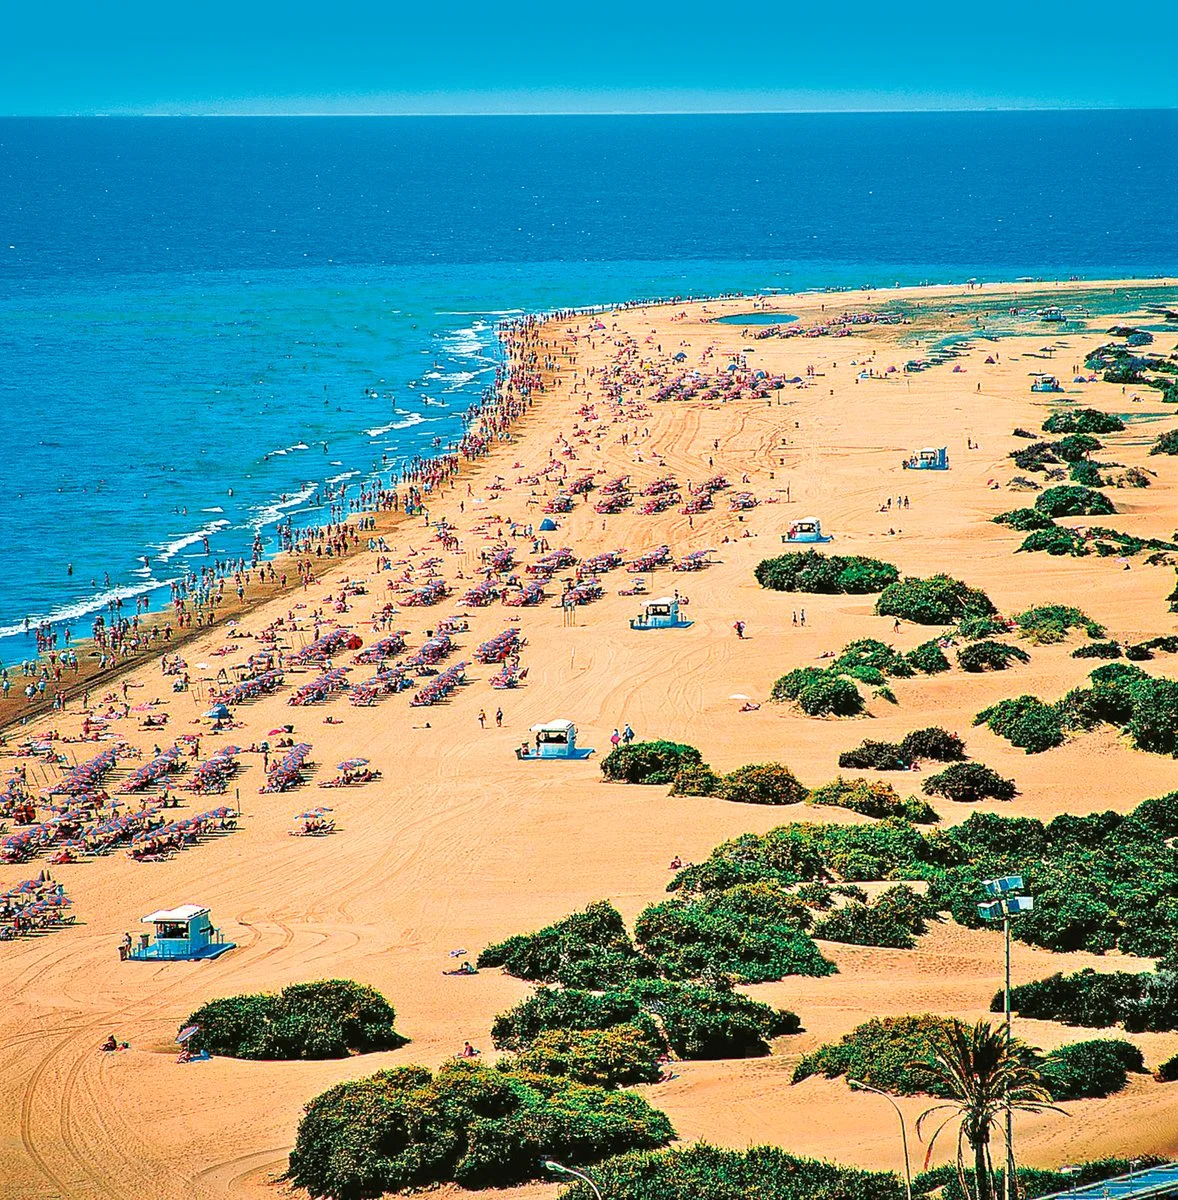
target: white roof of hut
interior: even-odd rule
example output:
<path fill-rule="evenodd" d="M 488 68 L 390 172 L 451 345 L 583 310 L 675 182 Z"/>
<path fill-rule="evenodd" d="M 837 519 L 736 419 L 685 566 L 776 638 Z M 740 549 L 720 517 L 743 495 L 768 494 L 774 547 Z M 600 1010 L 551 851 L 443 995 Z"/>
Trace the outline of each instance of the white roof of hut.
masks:
<path fill-rule="evenodd" d="M 209 907 L 196 904 L 188 903 L 169 910 L 159 910 L 141 918 L 141 923 L 157 923 L 186 922 L 197 916 L 210 913 Z"/>
<path fill-rule="evenodd" d="M 575 728 L 574 722 L 568 720 L 558 719 L 549 722 L 533 725 L 530 731 L 534 733 L 545 732 L 567 732 Z"/>

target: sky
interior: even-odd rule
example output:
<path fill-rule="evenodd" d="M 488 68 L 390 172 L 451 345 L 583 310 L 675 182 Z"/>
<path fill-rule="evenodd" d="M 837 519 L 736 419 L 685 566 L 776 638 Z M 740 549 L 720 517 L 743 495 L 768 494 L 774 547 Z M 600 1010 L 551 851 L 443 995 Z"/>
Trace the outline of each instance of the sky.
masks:
<path fill-rule="evenodd" d="M 635 112 L 1178 107 L 1178 1 L 1142 0 L 1118 7 L 1103 0 L 988 0 L 983 5 L 927 2 L 763 0 L 739 5 L 691 0 L 578 0 L 572 3 L 479 0 L 278 0 L 27 0 L 7 5 L 0 45 L 0 115 L 169 114 Z"/>

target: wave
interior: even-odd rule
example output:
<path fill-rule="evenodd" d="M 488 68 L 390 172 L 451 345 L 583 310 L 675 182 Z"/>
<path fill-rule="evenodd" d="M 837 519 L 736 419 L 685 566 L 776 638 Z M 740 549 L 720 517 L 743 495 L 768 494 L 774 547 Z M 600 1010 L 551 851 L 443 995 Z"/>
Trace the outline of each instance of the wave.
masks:
<path fill-rule="evenodd" d="M 44 614 L 30 615 L 31 629 L 43 622 L 58 623 L 73 621 L 105 609 L 110 601 L 131 599 L 146 593 L 167 587 L 179 581 L 180 576 L 163 579 L 151 579 L 135 585 L 126 585 L 105 590 L 76 602 L 58 607 Z M 0 639 L 19 635 L 25 632 L 23 622 L 0 627 Z"/>
<path fill-rule="evenodd" d="M 364 430 L 364 434 L 370 438 L 374 438 L 386 433 L 396 430 L 406 429 L 423 422 L 424 418 L 418 413 L 414 413 L 401 410 L 393 410 L 406 416 L 405 420 L 391 422 L 382 426 Z"/>
<path fill-rule="evenodd" d="M 278 522 L 287 515 L 287 510 L 300 506 L 308 502 L 318 489 L 318 484 L 311 483 L 306 485 L 297 493 L 286 499 L 255 507 L 251 512 L 249 527 L 258 532 L 266 525 Z"/>
<path fill-rule="evenodd" d="M 271 451 L 267 457 L 283 456 L 291 452 L 310 449 L 306 443 L 301 441 L 288 447 Z"/>
<path fill-rule="evenodd" d="M 225 519 L 216 519 L 197 530 L 187 534 L 177 536 L 174 540 L 157 545 L 153 548 L 158 551 L 156 557 L 158 562 L 167 562 L 179 552 L 189 546 L 201 542 L 205 536 L 211 536 L 220 530 L 229 526 L 230 522 Z"/>
<path fill-rule="evenodd" d="M 224 511 L 223 507 L 219 506 L 211 506 L 213 507 L 202 508 L 200 511 L 210 513 L 223 513 Z"/>
<path fill-rule="evenodd" d="M 326 485 L 334 485 L 355 477 L 362 473 L 358 470 L 350 470 L 329 478 L 324 481 Z"/>

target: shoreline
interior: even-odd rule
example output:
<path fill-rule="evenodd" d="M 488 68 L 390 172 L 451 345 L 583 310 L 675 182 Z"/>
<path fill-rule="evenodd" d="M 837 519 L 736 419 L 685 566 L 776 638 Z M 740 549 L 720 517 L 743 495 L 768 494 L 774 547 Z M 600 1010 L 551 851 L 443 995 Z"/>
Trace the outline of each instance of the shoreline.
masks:
<path fill-rule="evenodd" d="M 860 288 L 821 288 L 796 292 L 748 293 L 724 293 L 703 297 L 664 297 L 651 300 L 638 299 L 615 305 L 593 304 L 543 313 L 525 313 L 496 327 L 500 371 L 511 362 L 503 340 L 516 330 L 529 328 L 540 334 L 551 322 L 604 314 L 666 309 L 685 304 L 753 303 L 755 311 L 764 315 L 779 303 L 800 302 L 795 307 L 806 308 L 805 301 L 823 303 L 825 296 L 860 297 L 865 305 L 925 298 L 1032 296 L 1043 290 L 1046 296 L 1062 289 L 1088 293 L 1169 286 L 1170 275 L 1098 280 L 1060 279 L 1022 279 L 960 284 L 946 283 Z M 46 690 L 46 698 L 59 691 L 67 705 L 85 694 L 92 684 L 118 680 L 127 670 L 166 649 L 173 652 L 211 628 L 223 628 L 284 595 L 295 596 L 301 587 L 297 578 L 266 593 L 248 595 L 243 603 L 229 603 L 216 617 L 215 623 L 185 630 L 173 629 L 167 647 L 150 647 L 102 671 L 95 663 L 89 673 L 80 670 L 65 686 Z M 21 662 L 3 663 L 14 683 L 14 690 L 8 699 L 0 699 L 0 740 L 13 728 L 22 728 L 35 718 L 56 716 L 51 699 L 26 701 L 22 706 L 15 693 Z M 401 529 L 405 515 L 378 509 L 350 513 L 345 524 L 351 526 L 361 515 L 377 519 L 376 536 L 388 535 Z M 460 416 L 465 430 L 491 405 L 501 404 L 508 377 L 505 370 L 492 395 L 488 388 L 481 403 L 470 407 Z M 467 474 L 477 479 L 476 466 L 495 457 L 494 451 L 461 463 L 461 472 L 448 481 L 457 486 Z M 289 566 L 296 556 L 290 549 L 281 549 L 259 560 L 259 566 Z M 132 585 L 117 589 L 127 600 L 163 591 L 170 585 L 162 584 L 137 592 Z M 167 607 L 148 614 L 144 625 L 148 632 L 169 622 Z M 98 657 L 93 637 L 72 638 L 70 648 L 83 647 L 88 660 Z M 313 573 L 317 581 L 337 560 L 329 559 Z M 48 656 L 48 650 L 26 660 L 40 667 Z M 347 550 L 347 559 L 367 549 L 357 542 Z M 553 382 L 560 374 L 552 370 L 548 382 Z M 791 313 L 794 322 L 800 322 L 801 316 Z M 404 479 L 397 484 L 397 491 L 406 485 Z M 100 617 L 104 608 L 91 610 Z M 25 636 L 35 636 L 35 626 Z"/>

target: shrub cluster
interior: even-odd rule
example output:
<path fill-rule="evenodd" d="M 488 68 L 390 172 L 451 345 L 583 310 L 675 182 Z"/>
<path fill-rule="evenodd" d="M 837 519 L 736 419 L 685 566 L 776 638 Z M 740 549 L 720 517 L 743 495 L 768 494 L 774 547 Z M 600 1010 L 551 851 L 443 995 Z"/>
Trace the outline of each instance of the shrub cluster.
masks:
<path fill-rule="evenodd" d="M 1028 507 L 1023 507 L 1001 513 L 992 518 L 993 523 L 1003 524 L 1019 532 L 1029 532 L 1054 528 L 1053 519 L 1034 508 Z"/>
<path fill-rule="evenodd" d="M 1016 614 L 1013 619 L 1021 635 L 1036 644 L 1047 644 L 1063 641 L 1073 628 L 1081 628 L 1093 639 L 1103 637 L 1105 629 L 1077 608 L 1065 605 L 1040 605 Z"/>
<path fill-rule="evenodd" d="M 1119 971 L 1099 973 L 1088 968 L 1070 975 L 1061 973 L 1012 988 L 1011 1007 L 1021 1015 L 1034 1019 L 1058 1021 L 1065 1024 L 1099 1028 L 1121 1025 L 1130 1032 L 1178 1030 L 1178 974 L 1163 970 L 1135 973 Z M 991 1011 L 1003 1011 L 1004 995 L 998 991 L 991 1002 Z"/>
<path fill-rule="evenodd" d="M 213 1054 L 248 1059 L 277 1060 L 342 1058 L 354 1054 L 395 1049 L 407 1042 L 394 1028 L 395 1011 L 376 989 L 347 980 L 324 980 L 288 986 L 276 994 L 245 994 L 210 1001 L 188 1016 L 185 1025 L 199 1025 L 196 1044 Z"/>
<path fill-rule="evenodd" d="M 809 716 L 855 716 L 863 711 L 864 703 L 861 693 L 852 681 L 833 670 L 813 667 L 803 667 L 790 671 L 775 682 L 771 691 L 771 698 L 776 701 L 793 700 Z"/>
<path fill-rule="evenodd" d="M 929 901 L 937 911 L 948 911 L 958 923 L 975 928 L 984 925 L 975 907 L 984 897 L 981 880 L 1020 873 L 1036 899 L 1034 911 L 1021 916 L 1012 929 L 1015 938 L 1056 951 L 1121 952 L 1156 957 L 1173 953 L 1178 919 L 1178 845 L 1178 792 L 1143 802 L 1127 816 L 1105 811 L 1081 818 L 1063 814 L 1047 824 L 1032 819 L 977 812 L 958 825 L 923 833 L 910 822 L 893 818 L 870 824 L 845 825 L 789 823 L 760 836 L 747 834 L 716 847 L 708 859 L 678 872 L 669 888 L 690 895 L 708 894 L 755 881 L 775 882 L 783 888 L 816 881 L 923 880 L 929 884 Z"/>
<path fill-rule="evenodd" d="M 290 1157 L 288 1179 L 314 1196 L 340 1200 L 358 1200 L 450 1182 L 469 1188 L 512 1185 L 536 1177 L 541 1154 L 576 1165 L 592 1163 L 624 1151 L 662 1147 L 676 1136 L 668 1118 L 635 1093 L 611 1091 L 567 1079 L 455 1061 L 433 1073 L 422 1067 L 399 1068 L 334 1086 L 307 1104 Z"/>
<path fill-rule="evenodd" d="M 502 967 L 510 975 L 538 982 L 556 982 L 568 987 L 605 987 L 630 981 L 643 973 L 647 966 L 635 949 L 621 916 L 609 902 L 602 900 L 534 933 L 514 935 L 483 950 L 478 959 L 478 967 Z"/>
<path fill-rule="evenodd" d="M 952 763 L 942 771 L 924 780 L 921 788 L 926 794 L 943 796 L 947 799 L 960 802 L 975 802 L 990 798 L 1003 801 L 1011 800 L 1017 793 L 1014 781 L 1004 778 L 990 768 L 978 763 Z"/>
<path fill-rule="evenodd" d="M 1150 450 L 1150 455 L 1178 455 L 1178 430 L 1170 430 L 1158 435 L 1155 440 Z"/>
<path fill-rule="evenodd" d="M 898 569 L 891 564 L 867 557 L 827 555 L 815 550 L 790 553 L 760 562 L 755 570 L 755 577 L 761 586 L 772 590 L 796 592 L 838 594 L 864 594 L 880 592 L 899 577 Z"/>
<path fill-rule="evenodd" d="M 817 939 L 868 946 L 910 949 L 916 946 L 916 938 L 926 932 L 928 919 L 935 915 L 922 895 L 906 884 L 897 884 L 885 890 L 872 902 L 854 899 L 819 918 L 812 928 L 812 934 Z"/>
<path fill-rule="evenodd" d="M 607 780 L 635 784 L 670 784 L 679 770 L 701 764 L 702 756 L 696 747 L 664 740 L 647 741 L 616 746 L 601 763 L 601 771 Z"/>
<path fill-rule="evenodd" d="M 1071 516 L 1096 515 L 1107 515 L 1116 513 L 1116 507 L 1106 495 L 1089 487 L 1076 484 L 1067 484 L 1046 489 L 1035 498 L 1035 506 L 1038 511 L 1051 518 Z"/>
<path fill-rule="evenodd" d="M 1031 656 L 1019 647 L 992 640 L 984 639 L 970 644 L 957 651 L 958 664 L 966 671 L 975 673 L 990 670 L 1005 670 L 1013 662 L 1027 663 Z"/>
<path fill-rule="evenodd" d="M 1089 408 L 1080 408 L 1069 410 L 1061 410 L 1048 417 L 1041 426 L 1045 432 L 1056 433 L 1100 434 L 1119 431 L 1125 428 L 1124 421 L 1114 415 Z"/>
<path fill-rule="evenodd" d="M 1062 1046 L 1050 1052 L 1043 1061 L 1040 1068 L 1042 1079 L 1056 1101 L 1103 1097 L 1121 1091 L 1127 1085 L 1127 1073 L 1146 1071 L 1142 1053 L 1134 1044 L 1122 1039 L 1094 1039 Z"/>
<path fill-rule="evenodd" d="M 671 791 L 673 795 L 715 796 L 732 802 L 780 805 L 799 803 L 805 798 L 807 789 L 801 784 L 787 767 L 779 763 L 748 764 L 725 775 L 718 774 L 705 764 L 698 764 L 681 769 L 675 776 Z"/>
<path fill-rule="evenodd" d="M 635 939 L 660 973 L 671 979 L 713 979 L 723 974 L 740 983 L 775 981 L 790 975 L 824 976 L 835 972 L 835 965 L 824 958 L 806 930 L 812 922 L 812 913 L 803 902 L 777 883 L 768 881 L 734 886 L 684 899 L 672 899 L 646 908 L 635 924 Z"/>
<path fill-rule="evenodd" d="M 580 989 L 540 989 L 494 1020 L 491 1038 L 498 1049 L 526 1051 L 546 1032 L 557 1030 L 604 1030 L 622 1026 L 639 1029 L 646 1039 L 684 1059 L 718 1059 L 766 1056 L 769 1040 L 798 1032 L 802 1028 L 796 1014 L 751 999 L 727 985 L 645 980 L 614 991 L 597 992 Z"/>
<path fill-rule="evenodd" d="M 857 1169 L 793 1155 L 777 1147 L 763 1146 L 741 1151 L 720 1149 L 704 1143 L 694 1143 L 682 1149 L 627 1154 L 610 1160 L 593 1172 L 600 1194 L 610 1200 L 641 1197 L 645 1200 L 836 1200 L 903 1200 L 905 1192 L 897 1175 Z M 594 1200 L 594 1191 L 586 1184 L 578 1182 L 560 1194 L 559 1200 Z"/>
<path fill-rule="evenodd" d="M 829 783 L 811 791 L 806 799 L 808 804 L 838 806 L 873 818 L 901 817 L 916 823 L 936 823 L 940 817 L 928 803 L 913 796 L 902 798 L 890 784 L 863 779 L 847 780 L 840 776 Z"/>
<path fill-rule="evenodd" d="M 1047 703 L 1032 695 L 1002 700 L 976 714 L 974 725 L 985 723 L 993 731 L 1033 754 L 1063 743 L 1065 731 L 1091 729 L 1103 723 L 1119 726 L 1130 738 L 1136 748 L 1150 752 L 1178 756 L 1178 682 L 1150 675 L 1129 663 L 1110 662 L 1090 672 L 1091 687 L 1074 689 L 1056 703 Z"/>
<path fill-rule="evenodd" d="M 513 1065 L 515 1070 L 565 1078 L 600 1087 L 612 1087 L 657 1082 L 661 1074 L 659 1044 L 644 1030 L 635 1025 L 621 1024 L 606 1029 L 586 1030 L 551 1029 L 541 1032 L 518 1057 Z"/>
<path fill-rule="evenodd" d="M 881 593 L 874 608 L 878 615 L 891 616 L 925 625 L 949 625 L 970 614 L 990 615 L 997 611 L 986 594 L 946 575 L 936 575 L 928 578 L 908 577 L 887 586 Z"/>
<path fill-rule="evenodd" d="M 935 1044 L 951 1023 L 945 1018 L 929 1014 L 868 1020 L 834 1043 L 828 1043 L 802 1058 L 792 1077 L 795 1084 L 819 1072 L 828 1078 L 845 1076 L 888 1092 L 905 1095 L 925 1092 L 944 1097 L 944 1086 L 921 1064 L 932 1064 Z M 1025 1062 L 1037 1070 L 1056 1101 L 1108 1096 L 1125 1088 L 1128 1071 L 1144 1071 L 1144 1062 L 1139 1049 L 1123 1039 L 1095 1039 L 1061 1047 L 1044 1056 L 1016 1039 L 1015 1044 Z"/>
<path fill-rule="evenodd" d="M 1081 659 L 1089 658 L 1100 659 L 1116 659 L 1122 657 L 1122 650 L 1120 644 L 1115 641 L 1098 641 L 1074 649 L 1071 653 L 1071 657 Z"/>

